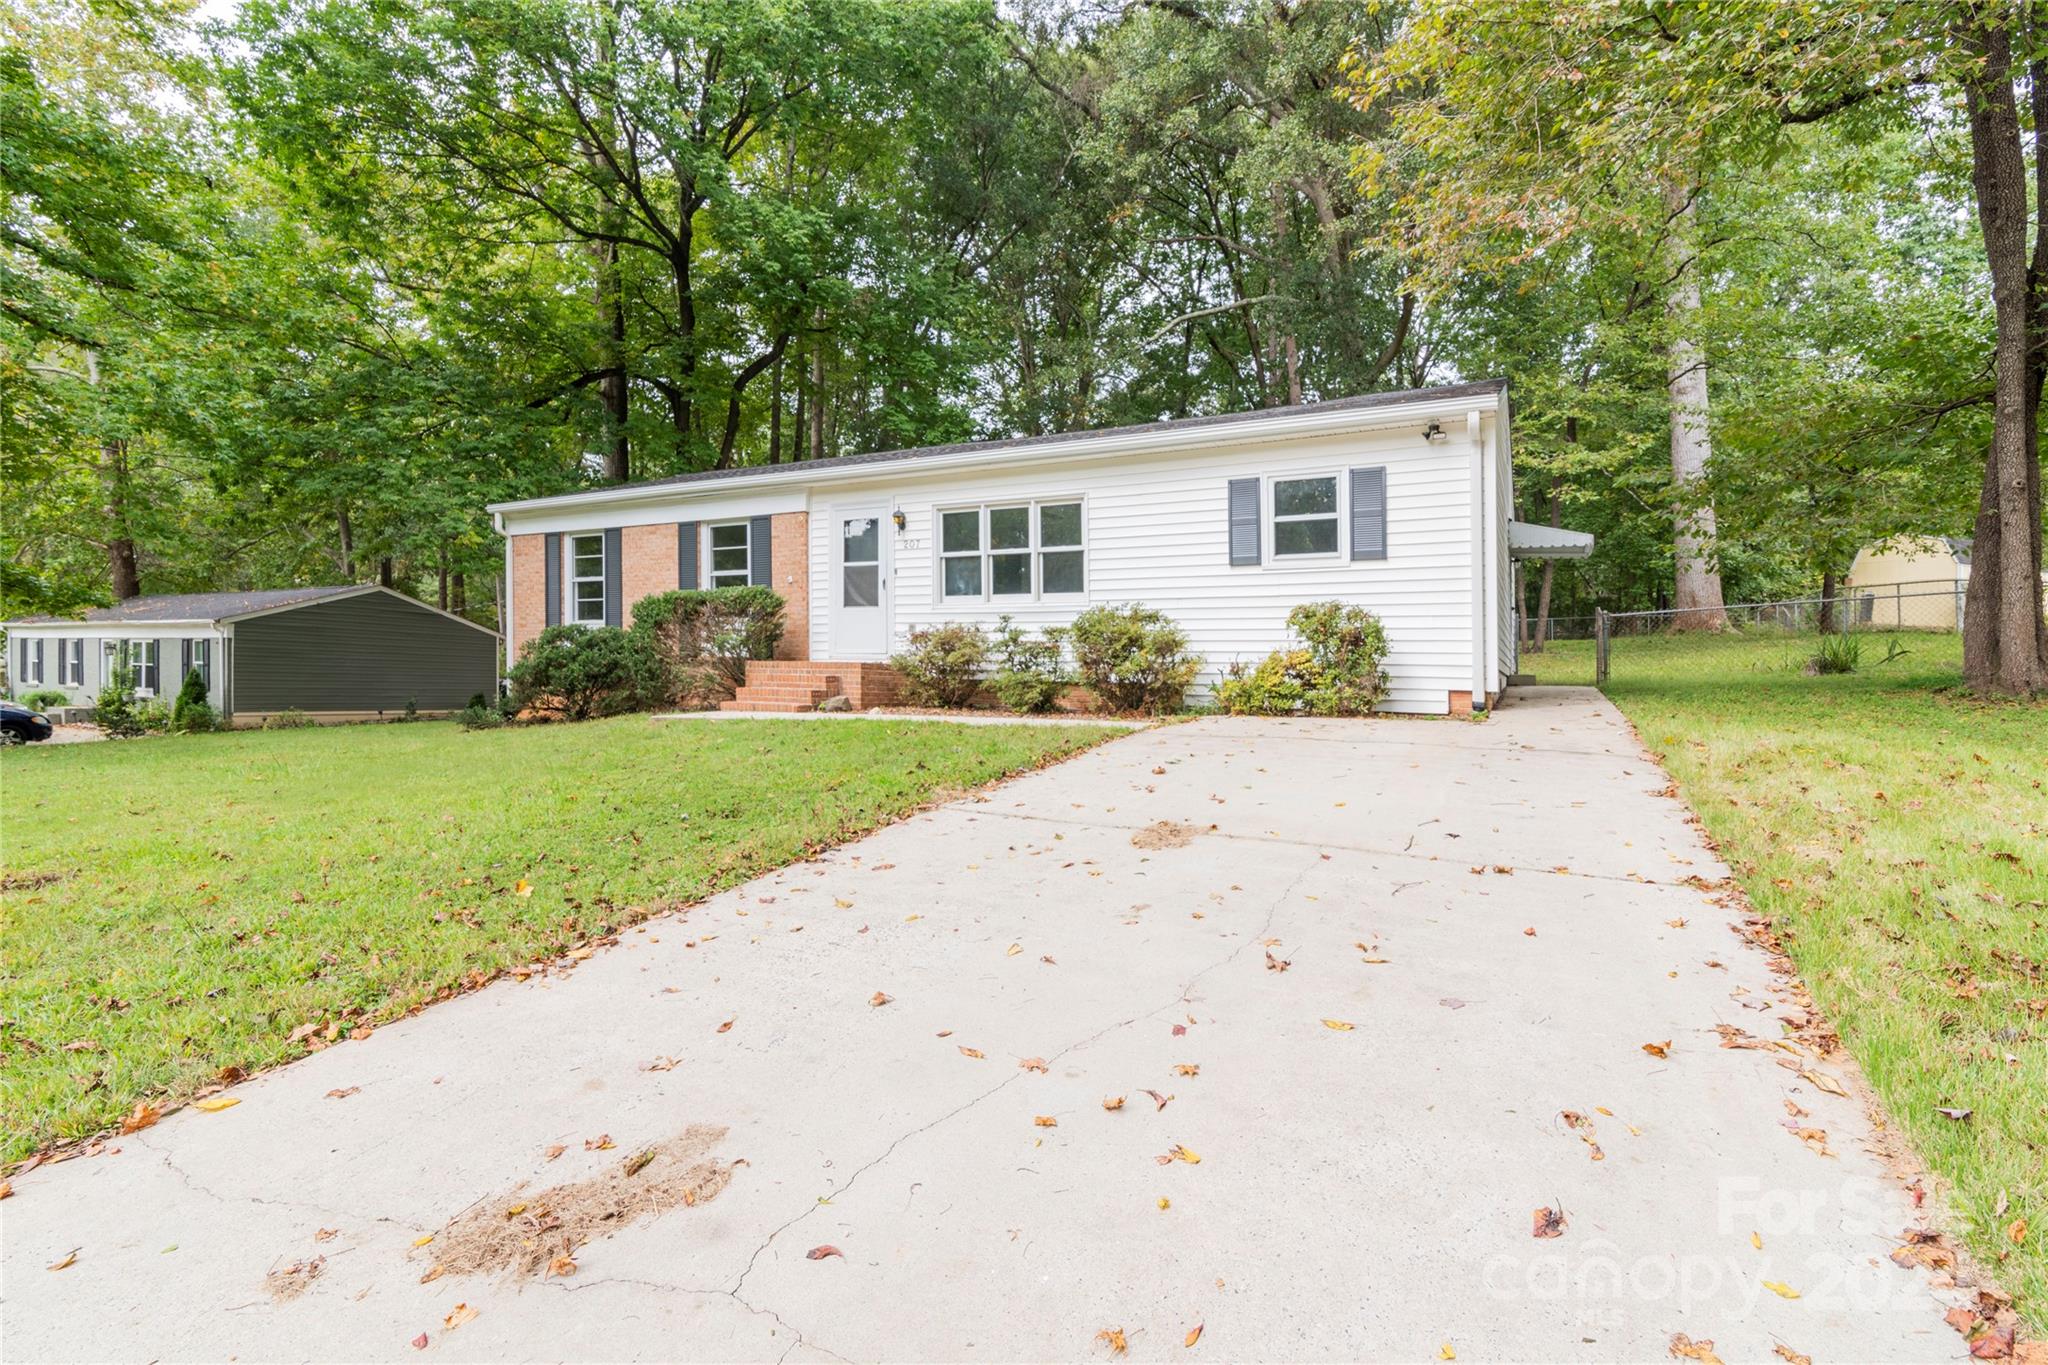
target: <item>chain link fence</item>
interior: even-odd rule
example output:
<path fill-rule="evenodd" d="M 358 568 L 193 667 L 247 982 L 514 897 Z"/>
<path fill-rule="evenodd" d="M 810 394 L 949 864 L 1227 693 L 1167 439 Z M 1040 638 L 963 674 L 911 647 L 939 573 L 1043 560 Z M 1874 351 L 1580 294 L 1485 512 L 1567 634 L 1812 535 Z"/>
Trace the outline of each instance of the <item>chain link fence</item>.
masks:
<path fill-rule="evenodd" d="M 1916 651 L 1955 650 L 1964 614 L 1964 585 L 1946 580 L 1846 589 L 1831 597 L 1816 596 L 1729 605 L 1712 618 L 1693 611 L 1597 612 L 1589 616 L 1549 618 L 1540 632 L 1524 631 L 1519 652 L 1520 672 L 1538 682 L 1605 686 L 1611 677 L 1633 682 L 1665 678 L 1691 680 L 1789 670 L 1821 672 L 1894 660 Z"/>

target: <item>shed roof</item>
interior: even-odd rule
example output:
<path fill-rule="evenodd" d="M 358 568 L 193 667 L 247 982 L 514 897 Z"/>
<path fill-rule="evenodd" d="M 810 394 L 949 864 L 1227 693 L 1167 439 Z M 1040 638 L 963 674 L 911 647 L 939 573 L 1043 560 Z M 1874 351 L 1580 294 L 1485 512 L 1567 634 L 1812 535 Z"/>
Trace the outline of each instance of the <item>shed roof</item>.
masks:
<path fill-rule="evenodd" d="M 212 593 L 152 595 L 132 598 L 109 607 L 91 608 L 77 616 L 36 615 L 0 622 L 4 626 L 163 624 L 219 624 L 269 612 L 282 611 L 340 598 L 383 593 L 494 636 L 489 628 L 380 585 L 346 584 Z"/>
<path fill-rule="evenodd" d="M 1582 559 L 1590 557 L 1596 539 L 1592 534 L 1535 523 L 1510 521 L 1508 525 L 1509 552 L 1512 559 Z"/>

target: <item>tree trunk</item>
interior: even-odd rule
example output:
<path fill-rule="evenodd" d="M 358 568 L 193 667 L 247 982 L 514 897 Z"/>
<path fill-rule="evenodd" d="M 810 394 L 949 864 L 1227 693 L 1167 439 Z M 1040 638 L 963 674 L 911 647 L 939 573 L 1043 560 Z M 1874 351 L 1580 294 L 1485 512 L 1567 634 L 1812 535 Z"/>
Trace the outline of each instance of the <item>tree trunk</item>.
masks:
<path fill-rule="evenodd" d="M 380 586 L 387 588 L 395 588 L 395 565 L 391 556 L 380 557 L 378 568 L 378 581 Z"/>
<path fill-rule="evenodd" d="M 451 574 L 450 597 L 448 609 L 457 614 L 465 613 L 467 607 L 466 584 L 466 574 L 458 569 Z"/>
<path fill-rule="evenodd" d="M 810 425 L 808 435 L 808 459 L 824 459 L 826 405 L 824 395 L 823 317 L 821 312 L 814 315 L 811 351 L 810 376 Z"/>
<path fill-rule="evenodd" d="M 447 548 L 445 542 L 437 548 L 437 605 L 441 610 L 448 611 L 450 598 L 450 575 Z"/>
<path fill-rule="evenodd" d="M 352 524 L 346 503 L 337 506 L 338 555 L 341 575 L 345 582 L 353 582 L 355 578 L 355 567 L 353 549 Z"/>
<path fill-rule="evenodd" d="M 1674 181 L 1667 183 L 1668 234 L 1666 243 L 1669 282 L 1665 299 L 1672 472 L 1677 500 L 1674 522 L 1674 629 L 1720 630 L 1727 625 L 1721 580 L 1712 564 L 1717 530 L 1712 504 L 1698 497 L 1698 487 L 1711 455 L 1707 362 L 1698 334 L 1701 303 L 1694 199 L 1691 187 Z"/>
<path fill-rule="evenodd" d="M 772 370 L 771 379 L 769 449 L 769 464 L 781 463 L 783 400 L 783 377 L 785 357 L 778 353 Z"/>
<path fill-rule="evenodd" d="M 611 482 L 626 482 L 630 477 L 630 456 L 627 423 L 629 412 L 629 391 L 626 372 L 626 317 L 618 248 L 615 243 L 593 242 L 591 251 L 596 259 L 595 300 L 603 347 L 602 365 L 606 372 L 597 386 L 605 416 L 604 477 Z"/>
<path fill-rule="evenodd" d="M 2038 427 L 2029 399 L 2038 362 L 2029 352 L 2038 328 L 2027 257 L 2028 209 L 2027 176 L 2014 93 L 2010 32 L 1972 25 L 1963 32 L 1964 43 L 1982 64 L 1965 83 L 1972 147 L 1972 177 L 1991 276 L 1996 317 L 1994 426 L 1981 489 L 1965 614 L 1964 674 L 1970 688 L 1984 694 L 2029 695 L 2048 691 L 2048 630 L 2042 618 Z"/>
<path fill-rule="evenodd" d="M 1823 572 L 1821 588 L 1821 600 L 1819 608 L 1817 626 L 1821 634 L 1835 633 L 1836 625 L 1835 598 L 1838 591 L 1836 573 L 1830 569 Z"/>

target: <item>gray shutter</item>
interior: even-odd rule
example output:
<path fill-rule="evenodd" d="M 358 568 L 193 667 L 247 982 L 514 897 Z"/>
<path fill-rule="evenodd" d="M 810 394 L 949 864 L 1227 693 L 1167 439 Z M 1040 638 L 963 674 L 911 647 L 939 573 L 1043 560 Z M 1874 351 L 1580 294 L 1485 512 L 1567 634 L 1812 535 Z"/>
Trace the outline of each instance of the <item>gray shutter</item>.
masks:
<path fill-rule="evenodd" d="M 1387 558 L 1386 471 L 1384 467 L 1352 469 L 1350 475 L 1351 560 L 1383 560 Z"/>
<path fill-rule="evenodd" d="M 1229 542 L 1229 562 L 1233 565 L 1255 565 L 1261 563 L 1260 502 L 1260 480 L 1256 478 L 1230 479 L 1228 488 Z"/>
<path fill-rule="evenodd" d="M 698 546 L 699 522 L 689 521 L 678 524 L 678 587 L 684 591 L 696 591 L 699 586 L 699 555 Z"/>
<path fill-rule="evenodd" d="M 188 637 L 180 640 L 181 647 L 178 672 L 176 681 L 178 689 L 182 689 L 183 682 L 192 669 L 194 641 Z"/>
<path fill-rule="evenodd" d="M 622 532 L 618 527 L 604 530 L 605 582 L 605 625 L 618 628 L 623 622 L 622 585 Z"/>
<path fill-rule="evenodd" d="M 68 645 L 65 637 L 56 637 L 54 641 L 55 649 L 55 675 L 53 679 L 46 670 L 45 677 L 46 683 L 61 687 L 66 686 L 67 668 L 67 653 Z"/>
<path fill-rule="evenodd" d="M 749 536 L 750 560 L 749 581 L 752 586 L 772 586 L 772 518 L 768 514 L 751 517 Z"/>
<path fill-rule="evenodd" d="M 544 559 L 545 625 L 551 627 L 562 623 L 562 538 L 560 533 L 547 533 L 544 538 Z"/>

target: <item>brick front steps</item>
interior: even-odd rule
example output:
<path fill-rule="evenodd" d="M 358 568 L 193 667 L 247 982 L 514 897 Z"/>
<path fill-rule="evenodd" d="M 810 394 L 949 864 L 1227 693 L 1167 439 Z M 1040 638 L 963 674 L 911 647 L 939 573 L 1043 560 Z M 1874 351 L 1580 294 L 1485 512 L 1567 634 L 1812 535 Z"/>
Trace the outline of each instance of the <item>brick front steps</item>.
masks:
<path fill-rule="evenodd" d="M 833 696 L 846 696 L 855 711 L 894 704 L 900 699 L 902 679 L 890 665 L 878 663 L 758 660 L 748 663 L 746 683 L 720 709 L 730 711 L 797 713 L 815 710 L 819 702 Z"/>

